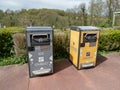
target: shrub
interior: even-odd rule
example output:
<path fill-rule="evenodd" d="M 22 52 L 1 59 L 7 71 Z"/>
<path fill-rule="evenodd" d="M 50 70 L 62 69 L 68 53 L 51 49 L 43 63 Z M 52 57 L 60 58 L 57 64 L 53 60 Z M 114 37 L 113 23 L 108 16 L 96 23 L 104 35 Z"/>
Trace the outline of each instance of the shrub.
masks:
<path fill-rule="evenodd" d="M 63 58 L 68 57 L 68 53 L 69 41 L 69 37 L 68 32 L 63 31 L 65 32 L 57 31 L 59 32 L 55 32 L 54 35 L 54 42 L 53 46 L 54 54 L 54 58 Z"/>
<path fill-rule="evenodd" d="M 21 60 L 20 62 L 21 56 L 21 54 L 25 54 L 26 52 L 25 35 L 24 33 L 17 33 L 16 32 L 17 30 L 15 32 L 15 29 L 12 33 L 10 30 L 4 30 L 0 31 L 0 56 L 4 57 L 12 55 L 11 54 L 11 49 L 13 49 L 13 42 L 14 40 L 14 46 L 16 54 L 16 55 L 20 57 L 20 59 L 16 57 L 11 56 L 13 57 L 11 57 L 7 58 L 7 62 L 4 58 L 0 59 L 0 60 L 4 60 L 2 61 L 4 62 L 0 61 L 0 63 L 6 64 L 4 63 L 8 64 L 12 64 L 11 63 L 15 64 L 24 62 L 24 60 Z M 120 50 L 120 30 L 102 30 L 100 33 L 99 45 L 98 49 L 100 50 L 98 51 L 107 51 Z M 54 59 L 63 58 L 67 58 L 69 54 L 67 53 L 69 53 L 68 48 L 69 50 L 69 31 L 65 30 L 67 31 L 56 30 L 55 32 L 54 30 L 54 41 L 53 46 L 54 44 L 53 48 L 54 52 Z M 12 41 L 12 34 L 13 35 L 13 39 Z M 14 35 L 13 34 L 14 31 L 15 34 Z M 13 59 L 13 61 L 9 61 L 11 60 Z M 19 60 L 17 61 L 14 60 Z"/>
<path fill-rule="evenodd" d="M 100 27 L 108 27 L 109 25 L 109 24 L 105 22 L 98 25 Z"/>
<path fill-rule="evenodd" d="M 15 27 L 10 27 L 8 28 L 4 28 L 0 29 L 0 57 L 6 57 L 12 55 L 13 46 L 13 42 L 12 37 L 13 33 L 20 32 L 24 32 L 24 29 L 23 28 Z"/>
<path fill-rule="evenodd" d="M 68 31 L 64 31 L 62 32 L 58 30 L 54 32 L 54 39 L 53 42 L 54 40 L 53 44 L 54 56 L 54 58 L 64 58 L 68 56 L 68 52 L 69 42 Z M 15 52 L 16 56 L 18 56 L 22 54 L 25 54 L 26 53 L 25 46 L 26 45 L 25 42 L 25 34 L 21 33 L 17 33 L 13 35 L 14 47 Z"/>
<path fill-rule="evenodd" d="M 26 54 L 26 49 L 25 51 L 26 45 L 25 34 L 23 33 L 17 33 L 13 35 L 14 48 L 16 56 L 18 57 L 19 56 L 22 54 Z"/>
<path fill-rule="evenodd" d="M 10 32 L 4 32 L 0 33 L 0 56 L 6 56 L 4 57 L 9 56 L 11 55 L 12 46 L 13 44 L 11 34 Z"/>
<path fill-rule="evenodd" d="M 97 49 L 102 50 L 110 51 L 115 50 L 120 50 L 120 30 L 105 30 L 101 31 L 99 42 L 99 48 Z"/>
<path fill-rule="evenodd" d="M 0 58 L 0 66 L 8 65 L 15 64 L 23 64 L 27 62 L 26 56 L 25 55 L 21 55 L 18 57 L 13 56 L 5 58 Z"/>
<path fill-rule="evenodd" d="M 105 51 L 120 50 L 120 30 L 102 30 L 100 33 L 99 45 L 98 49 L 101 51 L 105 50 Z M 68 55 L 69 51 L 68 53 L 69 45 L 69 31 L 64 31 L 56 30 L 58 31 L 54 31 L 54 41 L 53 46 L 54 44 L 53 48 L 54 52 L 54 58 L 62 58 L 60 57 L 64 58 L 68 57 Z M 24 54 L 22 53 L 25 52 L 25 41 L 24 37 L 25 38 L 24 34 L 22 35 L 16 34 L 16 38 L 15 36 L 16 42 L 18 42 L 18 44 L 15 44 L 17 52 L 20 53 Z M 18 49 L 20 50 L 17 50 Z"/>
<path fill-rule="evenodd" d="M 9 27 L 7 28 L 0 28 L 0 33 L 3 32 L 9 32 L 13 33 L 20 32 L 24 32 L 26 30 L 24 28 L 20 27 Z"/>

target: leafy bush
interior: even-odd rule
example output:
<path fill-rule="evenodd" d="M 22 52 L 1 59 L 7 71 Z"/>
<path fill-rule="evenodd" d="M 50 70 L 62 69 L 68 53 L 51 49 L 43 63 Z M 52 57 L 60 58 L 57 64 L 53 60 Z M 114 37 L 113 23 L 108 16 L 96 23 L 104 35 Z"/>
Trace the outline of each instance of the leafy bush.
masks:
<path fill-rule="evenodd" d="M 0 28 L 0 33 L 5 32 L 9 32 L 13 33 L 20 32 L 24 32 L 26 30 L 24 28 L 20 27 L 9 27 L 7 28 Z"/>
<path fill-rule="evenodd" d="M 59 30 L 58 30 L 54 32 L 54 41 L 53 39 L 54 42 L 53 43 L 54 47 L 53 45 L 54 54 L 54 58 L 64 58 L 68 56 L 68 51 L 69 43 L 69 39 L 68 35 L 69 37 L 68 33 L 69 35 L 68 31 L 62 31 L 62 32 Z M 13 35 L 14 47 L 15 52 L 16 56 L 19 56 L 21 54 L 26 54 L 26 52 L 25 47 L 26 49 L 25 44 L 26 46 L 25 41 L 25 34 L 23 33 L 17 33 Z"/>
<path fill-rule="evenodd" d="M 65 32 L 57 31 L 59 32 L 55 32 L 54 35 L 53 49 L 54 51 L 54 58 L 63 58 L 68 57 L 68 53 L 69 41 L 69 37 L 68 32 L 63 31 Z"/>
<path fill-rule="evenodd" d="M 102 30 L 100 33 L 99 45 L 98 49 L 101 51 L 105 50 L 108 51 L 116 50 L 120 50 L 120 30 Z M 55 31 L 54 32 L 54 44 L 53 49 L 54 47 L 53 51 L 54 49 L 54 58 L 59 58 L 64 57 L 64 58 L 68 56 L 69 42 L 69 31 L 65 31 L 57 30 Z M 17 34 L 14 36 L 13 35 L 14 39 L 15 50 L 17 50 L 17 53 L 21 53 L 24 54 L 25 52 L 25 35 L 23 34 L 19 34 L 21 33 Z"/>
<path fill-rule="evenodd" d="M 11 55 L 10 51 L 11 53 L 12 46 L 13 44 L 11 34 L 10 32 L 3 32 L 1 33 L 0 34 L 0 56 L 10 56 Z"/>
<path fill-rule="evenodd" d="M 109 25 L 109 24 L 105 22 L 98 25 L 100 27 L 108 27 Z"/>
<path fill-rule="evenodd" d="M 15 33 L 13 36 L 14 48 L 16 56 L 20 56 L 22 54 L 26 54 L 26 48 L 25 50 L 26 46 L 25 34 L 23 33 Z"/>
<path fill-rule="evenodd" d="M 120 30 L 105 30 L 101 31 L 99 42 L 99 48 L 97 49 L 102 50 L 110 51 L 115 50 L 120 50 Z"/>
<path fill-rule="evenodd" d="M 6 57 L 11 55 L 13 53 L 11 52 L 13 49 L 13 42 L 12 37 L 13 33 L 20 32 L 24 32 L 24 29 L 23 28 L 15 27 L 11 27 L 9 28 L 1 28 L 0 31 L 0 57 L 4 57 L 2 56 Z"/>
<path fill-rule="evenodd" d="M 100 33 L 99 45 L 98 50 L 99 48 L 100 53 L 104 51 L 110 51 L 119 50 L 120 52 L 120 30 L 102 30 Z M 64 58 L 68 57 L 69 53 L 68 48 L 69 50 L 69 31 L 65 30 L 67 31 L 56 30 L 55 32 L 54 30 L 54 41 L 53 46 L 54 44 L 53 48 L 54 52 L 54 59 L 63 58 Z M 6 58 L 5 60 L 5 58 L 1 58 L 0 61 L 0 65 L 7 65 L 12 64 L 25 63 L 26 61 L 26 59 L 22 59 L 21 54 L 25 54 L 24 55 L 26 54 L 22 52 L 23 51 L 25 52 L 26 47 L 25 46 L 25 34 L 23 33 L 16 33 L 18 34 L 14 34 L 14 37 L 13 35 L 15 50 L 19 53 L 18 55 L 19 57 L 18 58 L 14 56 Z M 4 57 L 12 55 L 11 54 L 11 49 L 13 49 L 13 42 L 12 38 L 13 32 L 12 32 L 8 30 L 4 31 L 3 29 L 1 32 L 0 30 L 0 56 Z M 15 31 L 14 29 L 13 31 Z"/>

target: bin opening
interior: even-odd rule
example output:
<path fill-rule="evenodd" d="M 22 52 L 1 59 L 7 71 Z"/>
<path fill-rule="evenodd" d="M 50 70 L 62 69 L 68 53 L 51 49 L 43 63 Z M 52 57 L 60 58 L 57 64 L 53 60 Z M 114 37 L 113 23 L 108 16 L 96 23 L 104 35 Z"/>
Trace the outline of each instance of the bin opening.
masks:
<path fill-rule="evenodd" d="M 47 35 L 33 35 L 34 40 L 35 39 L 46 38 L 49 36 Z"/>
<path fill-rule="evenodd" d="M 84 39 L 83 41 L 86 42 L 96 42 L 97 38 L 97 35 L 95 34 L 89 34 L 85 33 L 84 36 L 83 40 Z"/>
<path fill-rule="evenodd" d="M 31 38 L 32 40 L 32 45 L 49 45 L 50 43 L 50 34 L 33 34 Z"/>

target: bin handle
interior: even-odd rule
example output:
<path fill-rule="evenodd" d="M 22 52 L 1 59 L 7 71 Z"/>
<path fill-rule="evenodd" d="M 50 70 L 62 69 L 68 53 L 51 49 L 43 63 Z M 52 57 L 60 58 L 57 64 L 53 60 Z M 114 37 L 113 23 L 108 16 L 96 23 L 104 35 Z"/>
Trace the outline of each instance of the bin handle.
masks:
<path fill-rule="evenodd" d="M 41 42 L 49 42 L 51 40 L 49 39 L 43 39 L 39 38 L 41 39 L 32 39 L 35 41 L 40 43 Z"/>
<path fill-rule="evenodd" d="M 89 40 L 87 37 L 88 34 L 87 34 L 83 37 L 85 37 L 85 39 Z M 94 39 L 97 39 L 97 37 L 93 36 Z"/>

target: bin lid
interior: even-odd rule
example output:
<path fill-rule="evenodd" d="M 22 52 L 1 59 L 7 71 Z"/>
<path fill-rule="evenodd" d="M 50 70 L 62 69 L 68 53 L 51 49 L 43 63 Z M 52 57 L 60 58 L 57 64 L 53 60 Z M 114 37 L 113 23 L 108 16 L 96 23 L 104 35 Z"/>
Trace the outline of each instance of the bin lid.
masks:
<path fill-rule="evenodd" d="M 35 27 L 26 27 L 26 31 L 49 31 L 53 30 L 52 27 L 46 26 L 35 26 L 37 27 L 33 26 Z"/>
<path fill-rule="evenodd" d="M 90 30 L 90 31 L 93 30 L 99 30 L 101 29 L 95 26 L 73 26 L 72 25 L 71 30 L 83 31 Z"/>

